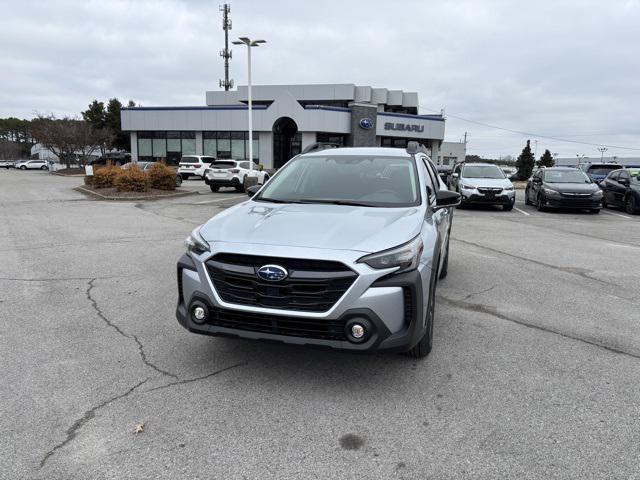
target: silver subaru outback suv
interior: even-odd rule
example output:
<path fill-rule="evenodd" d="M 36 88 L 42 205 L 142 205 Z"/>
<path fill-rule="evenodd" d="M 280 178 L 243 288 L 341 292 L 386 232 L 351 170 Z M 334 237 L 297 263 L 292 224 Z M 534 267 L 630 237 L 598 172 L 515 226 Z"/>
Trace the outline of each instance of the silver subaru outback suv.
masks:
<path fill-rule="evenodd" d="M 414 357 L 425 357 L 432 348 L 436 281 L 446 275 L 453 207 L 459 203 L 459 194 L 448 190 L 422 147 L 411 141 L 407 150 L 387 148 L 340 148 L 316 151 L 294 157 L 263 186 L 248 188 L 249 199 L 220 213 L 192 232 L 185 242 L 187 251 L 179 260 L 177 268 L 179 299 L 176 313 L 178 322 L 191 332 L 364 352 L 379 351 L 409 352 Z"/>

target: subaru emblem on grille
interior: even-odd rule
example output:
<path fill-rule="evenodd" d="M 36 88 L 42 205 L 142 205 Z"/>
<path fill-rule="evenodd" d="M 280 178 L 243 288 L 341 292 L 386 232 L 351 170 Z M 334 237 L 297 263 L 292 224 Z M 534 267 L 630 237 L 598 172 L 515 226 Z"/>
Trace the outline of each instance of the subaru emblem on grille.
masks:
<path fill-rule="evenodd" d="M 284 280 L 288 275 L 288 271 L 284 268 L 278 265 L 265 265 L 261 267 L 257 270 L 257 276 L 262 279 L 268 281 L 274 282 Z"/>

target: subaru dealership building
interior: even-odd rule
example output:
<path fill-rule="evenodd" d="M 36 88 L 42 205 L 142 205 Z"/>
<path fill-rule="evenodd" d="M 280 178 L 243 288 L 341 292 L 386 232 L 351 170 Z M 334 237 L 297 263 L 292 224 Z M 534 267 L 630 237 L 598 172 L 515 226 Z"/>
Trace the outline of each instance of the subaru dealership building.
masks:
<path fill-rule="evenodd" d="M 255 159 L 267 168 L 278 168 L 308 145 L 318 142 L 328 142 L 348 146 L 383 146 L 404 148 L 409 140 L 417 140 L 429 149 L 434 160 L 442 163 L 441 152 L 446 122 L 442 115 L 418 115 L 418 93 L 349 84 L 326 84 L 317 85 L 253 86 L 253 154 Z M 130 132 L 132 158 L 136 161 L 164 161 L 175 165 L 183 154 L 200 154 L 223 158 L 246 159 L 249 154 L 248 141 L 248 88 L 242 85 L 236 91 L 214 91 L 206 92 L 206 106 L 138 107 L 121 109 L 122 129 Z"/>

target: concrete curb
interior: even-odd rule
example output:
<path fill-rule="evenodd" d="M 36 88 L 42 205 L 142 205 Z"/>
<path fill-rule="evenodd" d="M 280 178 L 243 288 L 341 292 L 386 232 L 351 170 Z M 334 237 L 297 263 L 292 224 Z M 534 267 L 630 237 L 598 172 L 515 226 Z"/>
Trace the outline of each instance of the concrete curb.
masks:
<path fill-rule="evenodd" d="M 171 198 L 177 198 L 196 194 L 199 192 L 179 192 L 171 194 L 159 196 L 146 195 L 127 197 L 120 197 L 104 195 L 88 189 L 82 186 L 79 186 L 72 189 L 98 200 L 117 201 L 129 201 L 152 200 L 157 200 Z"/>
<path fill-rule="evenodd" d="M 54 175 L 64 177 L 83 177 L 86 175 L 84 174 L 63 174 L 55 172 L 50 172 L 52 171 L 48 172 L 52 175 Z"/>

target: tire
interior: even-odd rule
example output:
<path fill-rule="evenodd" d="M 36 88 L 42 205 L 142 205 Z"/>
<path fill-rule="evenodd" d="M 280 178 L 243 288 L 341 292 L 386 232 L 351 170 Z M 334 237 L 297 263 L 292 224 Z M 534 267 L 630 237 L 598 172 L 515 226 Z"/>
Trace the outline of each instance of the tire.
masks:
<path fill-rule="evenodd" d="M 184 181 L 186 181 L 189 177 L 189 176 L 184 174 L 180 174 L 181 179 Z"/>
<path fill-rule="evenodd" d="M 625 203 L 625 209 L 626 213 L 631 214 L 635 214 L 637 210 L 637 206 L 635 198 L 633 195 L 629 195 L 626 200 Z"/>
<path fill-rule="evenodd" d="M 48 168 L 47 167 L 43 165 L 40 169 L 43 170 L 48 170 Z"/>
<path fill-rule="evenodd" d="M 209 186 L 211 191 L 214 193 L 218 192 L 219 190 L 219 186 L 217 185 L 210 184 Z"/>
<path fill-rule="evenodd" d="M 504 205 L 503 206 L 503 210 L 506 211 L 512 211 L 514 207 L 515 202 L 515 198 L 514 201 L 509 203 L 510 204 Z"/>
<path fill-rule="evenodd" d="M 544 203 L 542 196 L 543 195 L 538 195 L 536 203 L 536 207 L 538 211 L 542 212 L 545 210 Z"/>
<path fill-rule="evenodd" d="M 426 314 L 426 332 L 419 342 L 407 352 L 407 356 L 418 359 L 426 357 L 431 352 L 433 343 L 433 332 L 435 308 L 435 293 L 437 282 L 437 278 L 434 274 L 432 278 L 431 288 L 429 294 L 429 301 Z"/>
<path fill-rule="evenodd" d="M 608 208 L 608 202 L 607 204 L 606 199 L 603 194 L 602 205 L 603 208 Z"/>
<path fill-rule="evenodd" d="M 177 175 L 179 176 L 176 176 L 176 186 L 179 187 L 181 186 L 183 181 L 181 176 Z"/>
<path fill-rule="evenodd" d="M 20 167 L 21 170 L 26 170 L 27 168 L 27 167 L 23 165 L 23 166 Z"/>
<path fill-rule="evenodd" d="M 238 182 L 234 187 L 237 192 L 243 192 L 245 191 L 245 187 L 244 183 L 246 179 L 246 175 L 241 182 Z"/>
<path fill-rule="evenodd" d="M 441 267 L 438 279 L 443 280 L 441 279 L 447 278 L 446 277 L 448 273 L 448 269 L 449 247 L 449 243 L 450 239 L 448 237 L 447 241 L 447 245 L 445 251 L 445 255 L 443 263 Z"/>
<path fill-rule="evenodd" d="M 600 209 L 592 209 L 591 208 L 590 213 L 594 214 L 598 214 L 600 213 Z"/>
<path fill-rule="evenodd" d="M 527 188 L 525 191 L 525 205 L 532 205 L 532 203 L 529 198 L 529 191 Z"/>

